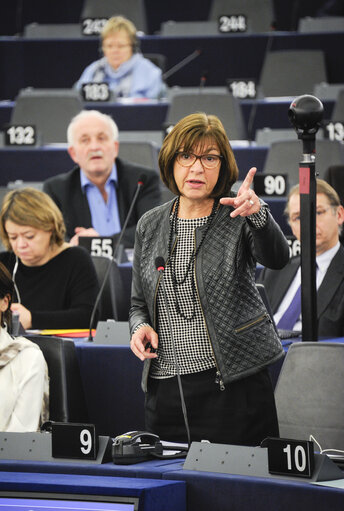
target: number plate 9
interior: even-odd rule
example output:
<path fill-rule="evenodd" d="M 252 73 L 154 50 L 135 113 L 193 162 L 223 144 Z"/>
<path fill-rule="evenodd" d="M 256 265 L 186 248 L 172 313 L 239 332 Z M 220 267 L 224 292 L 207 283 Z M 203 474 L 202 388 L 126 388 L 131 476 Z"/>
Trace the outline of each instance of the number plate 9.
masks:
<path fill-rule="evenodd" d="M 98 438 L 95 431 L 95 426 L 91 424 L 63 423 L 52 423 L 52 457 L 61 458 L 86 459 L 96 459 L 98 448 Z"/>

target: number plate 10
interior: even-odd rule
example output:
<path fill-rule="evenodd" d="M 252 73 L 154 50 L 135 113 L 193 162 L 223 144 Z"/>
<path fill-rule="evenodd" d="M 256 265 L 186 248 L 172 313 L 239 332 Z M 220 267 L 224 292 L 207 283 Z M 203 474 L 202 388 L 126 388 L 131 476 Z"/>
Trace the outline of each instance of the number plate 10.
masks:
<path fill-rule="evenodd" d="M 95 431 L 95 426 L 91 424 L 63 423 L 52 423 L 52 457 L 61 458 L 86 459 L 96 459 L 98 448 L 98 438 Z"/>
<path fill-rule="evenodd" d="M 314 466 L 314 449 L 313 442 L 308 441 L 284 439 L 282 438 L 269 438 L 267 443 L 268 449 L 268 461 L 269 473 L 274 474 L 294 476 L 308 478 L 312 477 Z"/>

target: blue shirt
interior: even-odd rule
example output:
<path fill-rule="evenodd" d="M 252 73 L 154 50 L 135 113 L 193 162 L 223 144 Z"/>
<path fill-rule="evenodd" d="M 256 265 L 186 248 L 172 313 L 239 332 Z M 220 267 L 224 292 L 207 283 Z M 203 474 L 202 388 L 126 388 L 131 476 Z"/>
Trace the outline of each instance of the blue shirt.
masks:
<path fill-rule="evenodd" d="M 86 194 L 91 214 L 92 224 L 93 228 L 98 232 L 100 236 L 109 236 L 114 234 L 120 232 L 121 228 L 118 207 L 116 191 L 117 183 L 118 181 L 116 164 L 114 164 L 112 171 L 105 184 L 105 188 L 108 199 L 106 204 L 98 187 L 89 180 L 80 168 L 80 176 L 82 191 Z"/>

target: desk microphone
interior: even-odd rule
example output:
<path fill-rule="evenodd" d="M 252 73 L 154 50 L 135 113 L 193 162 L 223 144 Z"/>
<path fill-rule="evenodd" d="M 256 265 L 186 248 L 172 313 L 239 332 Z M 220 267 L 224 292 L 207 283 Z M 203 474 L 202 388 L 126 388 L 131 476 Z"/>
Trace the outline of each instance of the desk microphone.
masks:
<path fill-rule="evenodd" d="M 139 177 L 137 184 L 137 187 L 134 195 L 127 215 L 118 239 L 113 255 L 113 259 L 117 262 L 117 258 L 122 239 L 125 232 L 135 204 L 136 202 L 141 189 L 144 186 L 147 179 L 147 176 L 144 174 Z"/>
<path fill-rule="evenodd" d="M 134 207 L 141 189 L 144 185 L 146 181 L 147 176 L 143 174 L 139 178 L 137 183 L 137 187 L 134 195 L 124 223 L 119 236 L 114 250 L 113 255 L 109 260 L 109 263 L 107 268 L 101 285 L 93 307 L 89 327 L 89 334 L 88 341 L 91 342 L 93 341 L 92 331 L 92 327 L 95 315 L 99 302 L 104 290 L 113 262 L 117 263 L 117 259 L 119 248 L 125 232 Z"/>
<path fill-rule="evenodd" d="M 176 348 L 173 333 L 168 302 L 165 288 L 164 279 L 165 262 L 163 257 L 159 256 L 155 260 L 155 265 L 157 270 L 161 275 L 161 282 L 163 293 L 164 301 L 167 313 L 170 336 L 172 342 L 174 362 L 175 364 L 177 378 L 180 396 L 181 402 L 184 421 L 187 435 L 188 444 L 188 448 L 190 448 L 191 442 L 190 435 L 190 431 L 188 421 L 187 412 L 182 385 L 179 366 L 177 358 Z"/>
<path fill-rule="evenodd" d="M 204 71 L 203 71 L 202 75 L 201 75 L 199 87 L 200 91 L 204 88 L 208 79 L 208 71 L 206 70 Z"/>
<path fill-rule="evenodd" d="M 174 74 L 181 69 L 190 62 L 192 61 L 203 53 L 203 50 L 200 49 L 196 49 L 189 55 L 183 59 L 178 63 L 164 73 L 162 75 L 162 79 L 165 80 Z"/>

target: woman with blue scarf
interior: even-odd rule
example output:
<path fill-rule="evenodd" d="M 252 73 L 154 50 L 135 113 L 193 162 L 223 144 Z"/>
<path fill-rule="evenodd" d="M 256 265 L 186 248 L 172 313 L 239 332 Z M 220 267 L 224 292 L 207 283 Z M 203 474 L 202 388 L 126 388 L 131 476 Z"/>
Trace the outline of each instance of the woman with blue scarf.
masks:
<path fill-rule="evenodd" d="M 161 70 L 149 60 L 145 58 L 138 50 L 138 44 L 136 34 L 136 28 L 132 22 L 121 16 L 117 16 L 109 19 L 106 23 L 101 33 L 102 49 L 104 56 L 100 59 L 90 64 L 83 72 L 75 87 L 80 90 L 84 83 L 99 83 L 104 82 L 108 84 L 115 97 L 147 98 L 152 99 L 159 98 L 163 95 L 164 87 Z"/>

